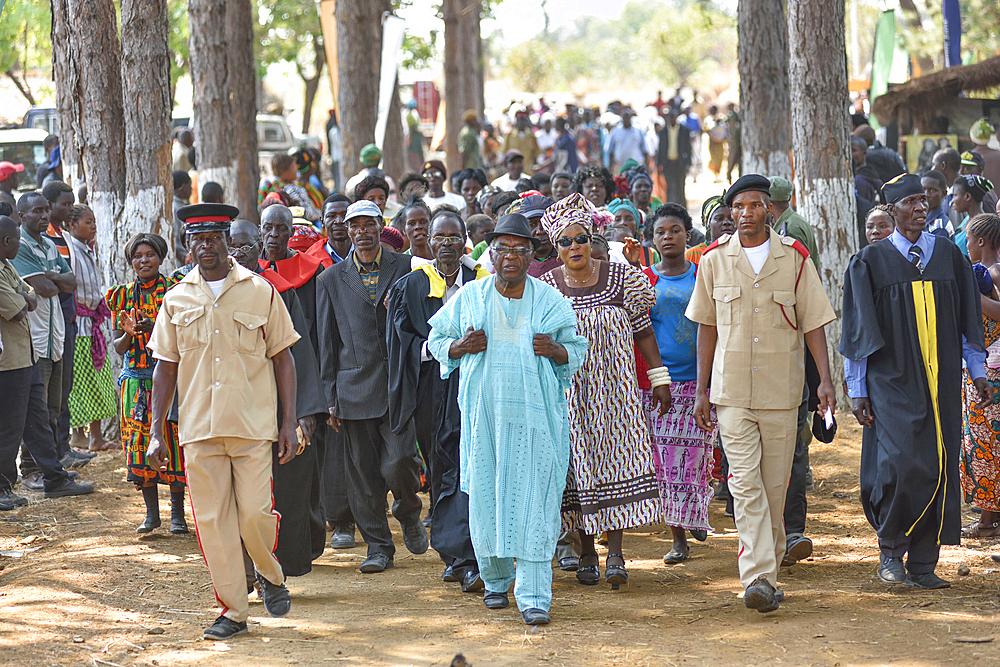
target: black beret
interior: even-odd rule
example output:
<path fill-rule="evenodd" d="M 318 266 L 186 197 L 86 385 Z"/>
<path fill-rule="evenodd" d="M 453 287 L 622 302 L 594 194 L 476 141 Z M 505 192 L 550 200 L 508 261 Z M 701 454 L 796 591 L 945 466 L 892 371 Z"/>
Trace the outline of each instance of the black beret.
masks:
<path fill-rule="evenodd" d="M 885 202 L 889 204 L 894 204 L 907 197 L 916 194 L 924 194 L 925 192 L 921 182 L 921 178 L 914 174 L 903 173 L 883 185 L 881 191 Z"/>
<path fill-rule="evenodd" d="M 736 195 L 747 191 L 755 191 L 762 192 L 769 195 L 770 191 L 771 183 L 766 177 L 756 174 L 746 174 L 733 183 L 725 193 L 724 198 L 726 206 L 731 206 Z"/>
<path fill-rule="evenodd" d="M 224 204 L 203 203 L 183 207 L 178 210 L 177 217 L 185 224 L 184 231 L 189 234 L 214 231 L 228 231 L 232 220 L 239 216 L 239 209 L 233 206 Z"/>

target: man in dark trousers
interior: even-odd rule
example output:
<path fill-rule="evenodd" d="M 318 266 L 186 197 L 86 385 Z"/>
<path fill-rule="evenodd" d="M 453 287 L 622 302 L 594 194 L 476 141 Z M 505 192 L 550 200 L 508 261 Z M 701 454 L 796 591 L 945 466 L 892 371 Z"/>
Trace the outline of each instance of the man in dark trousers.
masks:
<path fill-rule="evenodd" d="M 888 238 L 867 246 L 852 258 L 845 277 L 841 353 L 845 358 L 845 376 L 855 416 L 864 428 L 861 461 L 861 500 L 868 520 L 877 532 L 881 554 L 877 575 L 882 581 L 934 589 L 950 587 L 950 583 L 935 574 L 941 544 L 959 545 L 962 509 L 958 462 L 962 451 L 962 366 L 965 361 L 982 407 L 993 400 L 993 389 L 984 372 L 985 351 L 980 297 L 972 267 L 956 246 L 926 231 L 927 198 L 918 175 L 904 174 L 883 185 L 882 192 L 897 227 Z"/>
<path fill-rule="evenodd" d="M 456 212 L 441 209 L 432 217 L 429 230 L 431 251 L 436 259 L 400 279 L 389 292 L 387 339 L 389 355 L 389 424 L 396 433 L 414 424 L 421 447 L 429 451 L 433 448 L 430 470 L 434 519 L 431 526 L 431 543 L 446 565 L 442 581 L 461 582 L 463 592 L 479 591 L 484 588 L 470 537 L 468 495 L 460 489 L 459 451 L 461 423 L 458 401 L 458 373 L 453 373 L 447 380 L 441 379 L 441 366 L 430 354 L 427 348 L 431 317 L 466 284 L 489 274 L 478 265 L 473 268 L 461 264 L 466 237 L 466 225 Z"/>
<path fill-rule="evenodd" d="M 665 179 L 667 187 L 666 197 L 667 201 L 677 203 L 686 207 L 685 178 L 691 163 L 691 146 L 690 131 L 685 127 L 677 122 L 677 111 L 672 107 L 666 116 L 666 123 L 659 135 L 659 147 L 656 161 L 658 169 Z"/>
<path fill-rule="evenodd" d="M 402 525 L 404 541 L 411 553 L 425 553 L 429 546 L 427 532 L 420 520 L 421 501 L 417 495 L 420 484 L 415 438 L 412 424 L 398 434 L 392 431 L 388 418 L 388 374 L 385 299 L 391 285 L 410 272 L 410 257 L 384 250 L 378 242 L 384 218 L 375 203 L 363 199 L 349 206 L 345 219 L 354 248 L 349 257 L 321 274 L 317 287 L 317 317 L 322 384 L 328 400 L 330 427 L 346 432 L 347 456 L 347 485 L 351 510 L 369 550 L 360 570 L 365 573 L 381 572 L 393 565 L 394 547 L 385 511 L 386 492 L 393 491 L 393 514 Z"/>

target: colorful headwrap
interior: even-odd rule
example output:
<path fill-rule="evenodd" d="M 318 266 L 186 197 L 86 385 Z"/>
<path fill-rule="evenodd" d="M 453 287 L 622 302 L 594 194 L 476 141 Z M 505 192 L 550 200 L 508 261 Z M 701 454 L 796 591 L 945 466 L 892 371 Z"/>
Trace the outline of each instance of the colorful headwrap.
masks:
<path fill-rule="evenodd" d="M 596 210 L 592 203 L 579 193 L 572 193 L 567 197 L 555 203 L 546 210 L 541 220 L 542 225 L 551 240 L 556 241 L 565 229 L 575 224 L 579 224 L 586 229 L 588 233 L 593 233 L 594 225 L 593 215 Z"/>
<path fill-rule="evenodd" d="M 301 252 L 305 252 L 319 240 L 322 238 L 313 226 L 307 222 L 303 224 L 296 222 L 293 226 L 293 233 L 288 244 L 289 248 Z"/>
<path fill-rule="evenodd" d="M 305 173 L 312 169 L 317 164 L 314 157 L 309 150 L 302 148 L 294 154 L 297 170 L 300 173 Z"/>
<path fill-rule="evenodd" d="M 624 176 L 617 176 L 612 178 L 616 187 L 615 196 L 621 198 L 627 198 L 632 190 L 628 179 Z"/>
<path fill-rule="evenodd" d="M 633 188 L 636 182 L 640 180 L 644 180 L 651 184 L 653 183 L 652 178 L 644 166 L 639 165 L 622 174 L 627 178 L 630 188 Z"/>
<path fill-rule="evenodd" d="M 489 199 L 502 191 L 500 188 L 492 185 L 485 185 L 476 196 L 476 201 L 480 208 L 486 211 L 486 203 Z"/>
<path fill-rule="evenodd" d="M 639 163 L 635 160 L 630 158 L 624 162 L 620 168 L 619 175 L 625 175 L 629 171 L 639 166 Z"/>
<path fill-rule="evenodd" d="M 723 196 L 719 195 L 715 195 L 710 197 L 703 202 L 701 213 L 702 222 L 707 228 L 711 219 L 717 209 L 725 206 Z"/>
<path fill-rule="evenodd" d="M 642 215 L 631 200 L 623 198 L 616 198 L 606 205 L 606 210 L 613 215 L 623 208 L 631 212 L 635 221 L 637 228 L 641 226 L 643 219 Z"/>
<path fill-rule="evenodd" d="M 606 210 L 595 209 L 593 216 L 593 222 L 594 230 L 600 233 L 604 232 L 606 228 L 614 224 L 614 216 Z"/>
<path fill-rule="evenodd" d="M 367 144 L 361 150 L 359 156 L 359 160 L 364 167 L 373 167 L 378 165 L 382 157 L 382 153 L 376 144 Z"/>

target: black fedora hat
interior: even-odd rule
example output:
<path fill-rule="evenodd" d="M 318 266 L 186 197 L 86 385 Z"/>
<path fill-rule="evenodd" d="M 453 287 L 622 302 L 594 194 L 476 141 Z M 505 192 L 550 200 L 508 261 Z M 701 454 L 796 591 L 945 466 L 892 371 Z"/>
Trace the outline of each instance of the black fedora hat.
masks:
<path fill-rule="evenodd" d="M 485 239 L 488 244 L 492 244 L 493 239 L 499 236 L 506 235 L 516 236 L 530 240 L 532 244 L 533 249 L 536 250 L 540 247 L 541 241 L 535 238 L 532 234 L 528 220 L 525 216 L 518 213 L 513 213 L 502 216 L 499 220 L 493 231 L 485 235 Z"/>

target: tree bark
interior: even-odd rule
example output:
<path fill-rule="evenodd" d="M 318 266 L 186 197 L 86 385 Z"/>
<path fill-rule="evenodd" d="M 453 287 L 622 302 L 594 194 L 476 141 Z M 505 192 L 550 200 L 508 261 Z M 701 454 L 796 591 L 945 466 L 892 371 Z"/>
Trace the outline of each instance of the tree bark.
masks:
<path fill-rule="evenodd" d="M 128 261 L 117 253 L 134 234 L 144 232 L 156 233 L 165 238 L 169 247 L 173 248 L 171 147 L 170 128 L 171 108 L 170 65 L 166 0 L 122 0 L 121 11 L 123 104 L 125 127 L 126 196 L 122 224 L 109 232 L 114 235 L 112 247 L 115 265 L 122 271 L 128 271 Z"/>
<path fill-rule="evenodd" d="M 822 263 L 821 278 L 838 318 L 826 328 L 833 380 L 842 408 L 849 406 L 842 390 L 843 374 L 842 360 L 837 352 L 841 331 L 843 279 L 850 257 L 858 251 L 855 224 L 856 204 L 850 166 L 849 119 L 846 106 L 835 101 L 848 99 L 848 84 L 844 29 L 845 9 L 844 0 L 817 3 L 813 0 L 789 0 L 788 22 L 792 116 L 792 134 L 796 169 L 795 180 L 799 211 L 813 226 Z"/>
<path fill-rule="evenodd" d="M 11 69 L 6 70 L 5 74 L 12 82 L 25 99 L 33 106 L 37 104 L 37 103 L 28 85 L 26 78 L 22 75 L 20 80 L 12 67 Z"/>
<path fill-rule="evenodd" d="M 249 0 L 229 0 L 226 4 L 226 25 L 229 91 L 228 98 L 230 102 L 229 114 L 233 124 L 232 133 L 229 137 L 236 169 L 234 189 L 225 189 L 225 200 L 240 209 L 240 216 L 256 224 L 259 220 L 257 204 L 257 192 L 260 176 L 256 119 L 258 94 L 257 67 L 253 51 L 254 40 L 253 27 L 256 5 Z"/>
<path fill-rule="evenodd" d="M 98 255 L 107 286 L 122 282 L 128 274 L 128 263 L 122 260 L 122 247 L 117 243 L 125 202 L 125 140 L 121 66 L 122 62 L 115 7 L 111 0 L 68 0 L 68 13 L 71 36 L 70 44 L 75 51 L 79 73 L 76 102 L 82 110 L 80 114 L 80 134 L 75 138 L 88 187 L 88 200 L 96 218 Z"/>
<path fill-rule="evenodd" d="M 402 121 L 401 108 L 399 97 L 399 82 L 397 76 L 387 118 L 386 132 L 383 149 L 383 171 L 397 183 L 407 170 L 405 148 L 405 140 Z"/>
<path fill-rule="evenodd" d="M 67 183 L 75 183 L 80 173 L 78 139 L 82 136 L 79 78 L 79 65 L 77 59 L 77 53 L 70 36 L 69 13 L 69 0 L 51 0 L 50 6 L 52 21 L 51 33 L 53 74 L 56 86 L 56 101 L 60 130 L 60 147 L 64 178 Z"/>
<path fill-rule="evenodd" d="M 480 86 L 477 81 L 480 69 L 477 65 L 480 48 L 476 43 L 480 41 L 479 26 L 482 4 L 481 0 L 443 0 L 442 13 L 445 27 L 444 83 L 446 133 L 445 138 L 446 162 L 449 172 L 461 168 L 461 157 L 458 152 L 457 139 L 463 125 L 462 116 L 467 109 L 478 110 Z"/>
<path fill-rule="evenodd" d="M 373 142 L 378 108 L 378 90 L 381 55 L 382 33 L 381 14 L 388 9 L 389 2 L 380 0 L 368 2 L 337 1 L 335 8 L 338 46 L 338 97 L 339 123 L 342 137 L 344 160 L 342 167 L 345 179 L 351 177 L 360 170 L 359 154 L 361 147 Z"/>
<path fill-rule="evenodd" d="M 323 43 L 317 36 L 313 40 L 315 74 L 311 77 L 307 77 L 302 67 L 297 65 L 298 72 L 305 85 L 303 112 L 302 134 L 309 134 L 311 119 L 315 98 L 326 61 L 326 52 Z"/>
<path fill-rule="evenodd" d="M 782 0 L 740 0 L 738 7 L 738 65 L 740 77 L 740 110 L 742 117 L 742 172 L 791 178 L 791 126 L 788 61 L 788 33 Z"/>

